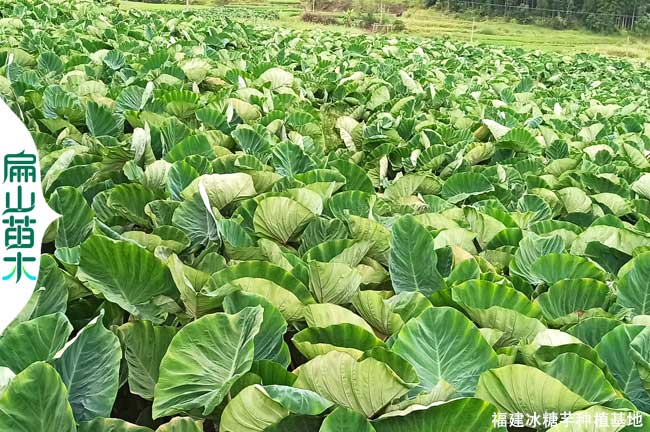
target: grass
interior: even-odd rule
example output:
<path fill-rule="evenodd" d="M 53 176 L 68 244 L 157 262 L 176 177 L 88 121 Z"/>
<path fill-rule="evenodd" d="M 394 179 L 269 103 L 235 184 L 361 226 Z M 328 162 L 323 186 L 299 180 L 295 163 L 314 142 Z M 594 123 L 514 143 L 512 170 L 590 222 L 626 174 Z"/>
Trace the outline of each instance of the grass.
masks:
<path fill-rule="evenodd" d="M 466 40 L 473 40 L 477 42 L 529 49 L 536 49 L 566 53 L 589 52 L 612 56 L 650 59 L 650 43 L 623 35 L 601 35 L 582 30 L 556 30 L 534 25 L 525 25 L 493 19 L 484 21 L 476 21 L 448 15 L 436 10 L 410 9 L 403 15 L 409 33 L 424 36 L 446 36 L 453 39 Z"/>
<path fill-rule="evenodd" d="M 403 34 L 425 37 L 447 37 L 451 39 L 511 47 L 518 47 L 529 50 L 539 50 L 569 54 L 583 52 L 636 59 L 650 59 L 650 43 L 623 35 L 601 35 L 581 30 L 558 30 L 532 25 L 523 25 L 496 19 L 475 22 L 469 19 L 449 15 L 433 9 L 425 9 L 411 8 L 405 12 L 401 19 L 405 22 L 407 30 Z M 361 30 L 340 26 L 327 26 L 302 21 L 300 17 L 301 7 L 299 0 L 236 0 L 226 5 L 228 7 L 245 7 L 275 10 L 280 14 L 280 25 L 298 30 L 327 27 L 337 31 L 361 32 Z M 157 4 L 123 1 L 123 7 L 133 7 L 143 9 L 160 9 L 175 10 L 184 9 L 185 5 Z M 204 5 L 190 6 L 201 8 L 210 7 Z"/>

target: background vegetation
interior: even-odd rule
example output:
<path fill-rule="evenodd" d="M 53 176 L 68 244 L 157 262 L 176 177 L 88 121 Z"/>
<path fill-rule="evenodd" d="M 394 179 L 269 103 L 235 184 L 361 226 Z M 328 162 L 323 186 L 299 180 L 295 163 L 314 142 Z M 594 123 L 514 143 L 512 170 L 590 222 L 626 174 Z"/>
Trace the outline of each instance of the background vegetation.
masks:
<path fill-rule="evenodd" d="M 582 26 L 594 31 L 605 32 L 611 32 L 625 29 L 647 34 L 650 30 L 650 4 L 643 0 L 425 0 L 426 6 L 433 6 L 455 11 L 463 11 L 470 10 L 484 16 L 500 16 L 514 18 L 525 23 L 535 22 L 557 28 L 568 28 Z"/>

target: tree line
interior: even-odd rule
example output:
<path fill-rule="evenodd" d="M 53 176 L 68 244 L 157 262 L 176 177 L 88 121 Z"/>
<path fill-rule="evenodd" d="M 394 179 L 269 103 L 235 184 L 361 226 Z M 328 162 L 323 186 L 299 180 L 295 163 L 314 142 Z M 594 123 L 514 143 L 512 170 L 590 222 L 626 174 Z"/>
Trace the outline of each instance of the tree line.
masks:
<path fill-rule="evenodd" d="M 646 0 L 425 0 L 427 6 L 433 6 L 459 12 L 466 11 L 472 11 L 484 16 L 503 16 L 507 18 L 514 18 L 522 22 L 533 22 L 558 28 L 566 28 L 582 26 L 595 31 L 609 32 L 623 29 L 642 32 L 650 31 L 650 2 Z"/>

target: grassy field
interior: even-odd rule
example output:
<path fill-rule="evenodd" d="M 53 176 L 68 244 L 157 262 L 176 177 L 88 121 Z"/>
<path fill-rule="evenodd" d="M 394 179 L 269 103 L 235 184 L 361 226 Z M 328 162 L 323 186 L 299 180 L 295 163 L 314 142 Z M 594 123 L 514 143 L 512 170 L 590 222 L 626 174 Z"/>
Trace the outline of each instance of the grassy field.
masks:
<path fill-rule="evenodd" d="M 488 44 L 522 48 L 530 50 L 543 50 L 570 54 L 579 52 L 598 53 L 609 56 L 642 59 L 650 59 L 650 43 L 621 35 L 601 35 L 579 30 L 556 30 L 533 25 L 524 25 L 496 20 L 476 21 L 446 14 L 436 10 L 411 8 L 405 12 L 402 18 L 407 28 L 404 34 L 426 37 L 448 37 L 453 40 L 471 41 Z M 300 19 L 301 6 L 298 0 L 238 0 L 225 6 L 270 9 L 277 11 L 281 16 L 280 21 L 284 26 L 296 29 L 323 27 L 323 25 L 305 22 Z M 122 6 L 146 9 L 184 9 L 184 5 L 155 4 L 124 1 Z M 341 26 L 328 26 L 340 31 L 362 31 Z M 191 6 L 200 8 L 209 7 L 203 5 Z"/>

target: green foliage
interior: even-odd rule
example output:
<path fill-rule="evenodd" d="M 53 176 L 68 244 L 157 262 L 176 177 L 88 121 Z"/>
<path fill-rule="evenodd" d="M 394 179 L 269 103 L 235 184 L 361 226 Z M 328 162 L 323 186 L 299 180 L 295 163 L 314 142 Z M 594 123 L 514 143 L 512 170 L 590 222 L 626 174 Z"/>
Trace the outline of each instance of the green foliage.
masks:
<path fill-rule="evenodd" d="M 630 30 L 637 28 L 637 32 L 643 34 L 644 24 L 650 11 L 644 1 L 638 0 L 627 1 L 621 0 L 540 0 L 536 1 L 526 0 L 425 0 L 425 5 L 430 7 L 434 6 L 445 9 L 467 13 L 469 12 L 483 16 L 493 16 L 516 20 L 521 23 L 536 23 L 556 29 L 566 29 L 580 25 L 597 32 L 611 32 L 623 29 Z"/>
<path fill-rule="evenodd" d="M 642 65 L 590 55 L 562 56 L 438 40 L 281 29 L 265 23 L 250 25 L 214 10 L 156 12 L 119 9 L 109 2 L 53 0 L 0 0 L 0 89 L 37 139 L 47 201 L 64 216 L 49 231 L 36 294 L 17 320 L 0 336 L 0 430 L 24 432 L 149 432 L 252 431 L 449 432 L 506 430 L 491 423 L 495 413 L 582 411 L 627 414 L 650 411 L 650 288 L 650 192 L 648 70 Z"/>

